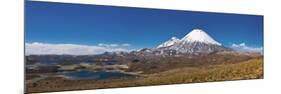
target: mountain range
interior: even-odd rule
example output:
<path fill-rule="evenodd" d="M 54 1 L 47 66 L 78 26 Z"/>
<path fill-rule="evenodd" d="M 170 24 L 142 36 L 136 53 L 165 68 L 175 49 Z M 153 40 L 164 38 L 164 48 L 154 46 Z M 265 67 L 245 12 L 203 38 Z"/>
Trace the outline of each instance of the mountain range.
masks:
<path fill-rule="evenodd" d="M 226 54 L 224 53 L 231 54 L 238 54 L 236 55 L 242 54 L 246 55 L 255 54 L 259 54 L 261 53 L 251 52 L 242 52 L 238 50 L 224 46 L 223 44 L 217 41 L 208 34 L 208 33 L 201 29 L 194 29 L 191 31 L 182 38 L 172 37 L 169 40 L 165 41 L 156 47 L 154 48 L 145 48 L 135 51 L 119 53 L 117 52 L 111 52 L 112 55 L 119 55 L 128 56 L 132 55 L 141 56 L 178 56 L 182 55 L 193 56 L 203 56 L 215 53 L 220 54 Z"/>

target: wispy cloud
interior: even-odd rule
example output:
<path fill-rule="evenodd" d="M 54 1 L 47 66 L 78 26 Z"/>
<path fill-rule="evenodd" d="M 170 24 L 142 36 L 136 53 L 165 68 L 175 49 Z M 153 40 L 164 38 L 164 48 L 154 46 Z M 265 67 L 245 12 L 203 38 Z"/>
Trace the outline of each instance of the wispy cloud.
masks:
<path fill-rule="evenodd" d="M 101 43 L 97 45 L 88 45 L 70 44 L 58 44 L 46 43 L 34 42 L 32 43 L 25 43 L 25 49 L 26 55 L 36 55 L 41 54 L 39 55 L 55 54 L 60 55 L 64 54 L 73 55 L 85 55 L 100 54 L 106 52 L 119 52 L 121 51 L 126 52 L 131 51 L 129 48 L 130 44 L 124 43 L 126 44 L 107 44 Z"/>
<path fill-rule="evenodd" d="M 120 45 L 126 47 L 132 46 L 130 44 L 126 43 Z"/>
<path fill-rule="evenodd" d="M 99 43 L 98 46 L 103 47 L 127 47 L 131 46 L 131 45 L 127 43 L 121 44 L 109 44 Z"/>
<path fill-rule="evenodd" d="M 243 52 L 257 52 L 262 54 L 263 52 L 263 47 L 251 47 L 249 46 L 245 43 L 241 43 L 239 44 L 232 44 L 231 47 L 232 48 L 235 50 Z"/>

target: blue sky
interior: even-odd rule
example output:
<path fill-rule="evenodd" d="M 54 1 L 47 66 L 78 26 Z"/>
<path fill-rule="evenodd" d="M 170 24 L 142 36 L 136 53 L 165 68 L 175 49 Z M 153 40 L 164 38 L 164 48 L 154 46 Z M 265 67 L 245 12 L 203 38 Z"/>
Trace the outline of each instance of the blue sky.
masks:
<path fill-rule="evenodd" d="M 59 43 L 89 45 L 97 45 L 101 43 L 106 44 L 130 44 L 130 48 L 145 48 L 143 47 L 151 48 L 155 47 L 174 36 L 178 38 L 182 38 L 194 28 L 199 28 L 205 31 L 216 40 L 226 46 L 230 46 L 233 44 L 245 43 L 249 46 L 256 47 L 263 47 L 263 16 L 249 15 L 227 14 L 220 13 L 198 12 L 185 11 L 165 10 L 156 9 L 134 8 L 103 6 L 91 5 L 73 4 L 26 1 L 26 32 L 26 43 L 38 42 L 55 44 Z"/>

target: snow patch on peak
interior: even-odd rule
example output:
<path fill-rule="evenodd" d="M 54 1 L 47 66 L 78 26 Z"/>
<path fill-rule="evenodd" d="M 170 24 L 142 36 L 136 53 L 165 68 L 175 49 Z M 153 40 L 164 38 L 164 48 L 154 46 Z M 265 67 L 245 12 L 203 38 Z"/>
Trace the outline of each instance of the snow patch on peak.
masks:
<path fill-rule="evenodd" d="M 174 45 L 176 43 L 180 42 L 180 39 L 176 38 L 177 37 L 172 37 L 171 39 L 163 43 L 156 48 L 167 47 Z"/>
<path fill-rule="evenodd" d="M 171 40 L 180 40 L 178 38 L 174 37 L 172 37 Z"/>
<path fill-rule="evenodd" d="M 193 30 L 180 40 L 180 41 L 189 43 L 192 42 L 200 42 L 208 44 L 212 44 L 221 46 L 222 44 L 216 41 L 211 37 L 204 31 L 201 29 L 193 29 Z"/>

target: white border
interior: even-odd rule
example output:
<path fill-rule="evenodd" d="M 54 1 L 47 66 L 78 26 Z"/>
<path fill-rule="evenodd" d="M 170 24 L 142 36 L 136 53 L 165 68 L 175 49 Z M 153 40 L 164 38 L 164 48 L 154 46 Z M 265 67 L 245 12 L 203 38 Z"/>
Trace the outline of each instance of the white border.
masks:
<path fill-rule="evenodd" d="M 141 87 L 123 88 L 109 89 L 93 90 L 73 91 L 49 93 L 50 94 L 125 94 L 248 94 L 264 94 L 266 93 L 281 94 L 280 90 L 281 84 L 281 77 L 280 73 L 281 71 L 280 52 L 281 46 L 280 39 L 281 41 L 280 16 L 280 1 L 276 0 L 231 0 L 233 1 L 225 0 L 55 0 L 58 1 L 64 1 L 80 3 L 87 3 L 106 5 L 127 6 L 140 7 L 159 8 L 172 9 L 189 10 L 200 11 L 219 12 L 230 13 L 253 14 L 264 15 L 264 45 L 265 53 L 264 51 L 265 59 L 265 79 L 261 80 L 253 80 L 233 81 L 217 82 L 175 85 L 153 86 Z M 1 94 L 23 94 L 23 30 L 23 0 L 1 0 L 0 7 L 1 14 L 0 19 L 0 53 L 1 60 L 0 73 L 1 73 L 0 82 Z"/>

